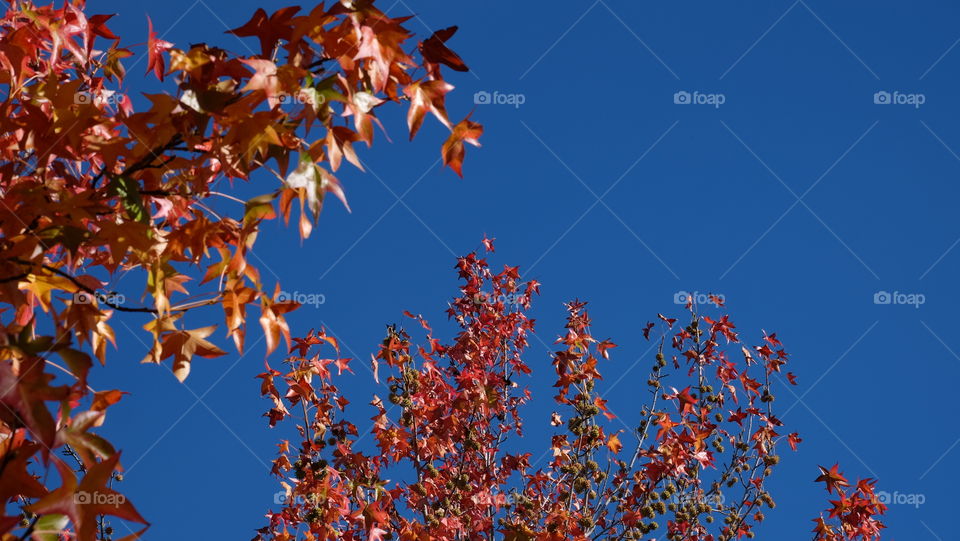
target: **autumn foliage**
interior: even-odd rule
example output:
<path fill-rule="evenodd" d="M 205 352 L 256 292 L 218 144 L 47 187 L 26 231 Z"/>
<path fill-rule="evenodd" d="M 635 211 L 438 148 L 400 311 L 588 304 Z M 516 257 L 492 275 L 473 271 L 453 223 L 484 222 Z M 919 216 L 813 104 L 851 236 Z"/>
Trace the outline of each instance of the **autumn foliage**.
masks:
<path fill-rule="evenodd" d="M 170 358 L 173 374 L 183 381 L 196 357 L 217 357 L 227 353 L 209 340 L 217 325 L 186 326 L 184 314 L 203 305 L 221 307 L 225 333 L 239 353 L 244 347 L 249 310 L 255 310 L 270 352 L 290 336 L 285 316 L 298 305 L 278 299 L 279 284 L 266 284 L 250 257 L 262 220 L 297 217 L 301 237 L 309 236 L 328 193 L 346 202 L 345 189 L 335 175 L 345 160 L 363 170 L 356 144 L 372 145 L 378 127 L 377 107 L 400 102 L 408 108 L 408 131 L 413 138 L 428 112 L 451 130 L 441 150 L 445 164 L 461 174 L 465 143 L 476 145 L 483 128 L 468 119 L 451 123 L 444 102 L 452 86 L 443 80 L 443 69 L 467 70 L 465 63 L 446 46 L 455 26 L 416 42 L 402 19 L 389 18 L 369 1 L 320 4 L 307 11 L 292 6 L 269 14 L 261 9 L 229 34 L 256 41 L 257 54 L 242 55 L 201 43 L 182 49 L 160 39 L 147 19 L 146 46 L 125 47 L 107 25 L 112 16 L 86 14 L 83 0 L 70 0 L 59 7 L 22 1 L 8 4 L 0 22 L 0 156 L 0 406 L 0 498 L 22 505 L 23 514 L 0 515 L 0 536 L 41 537 L 68 528 L 82 541 L 109 536 L 103 514 L 146 524 L 131 504 L 98 506 L 74 495 L 83 491 L 111 497 L 120 453 L 93 430 L 103 422 L 106 409 L 122 398 L 120 390 L 93 391 L 88 377 L 95 360 L 104 365 L 115 336 L 110 321 L 115 316 L 148 318 L 144 328 L 152 345 L 143 362 L 161 363 Z M 164 92 L 146 95 L 142 105 L 120 90 L 127 76 L 124 62 L 135 64 L 139 55 L 150 74 L 169 83 Z M 127 303 L 108 286 L 131 270 L 141 279 L 145 303 Z M 233 182 L 249 182 L 256 173 L 264 194 L 244 202 L 225 192 Z M 48 470 L 56 472 L 52 490 L 31 477 Z M 236 203 L 230 215 L 214 210 L 214 200 Z"/>
<path fill-rule="evenodd" d="M 362 360 L 342 358 L 338 342 L 322 329 L 296 339 L 285 317 L 299 305 L 279 298 L 280 284 L 264 281 L 252 252 L 265 219 L 295 220 L 301 238 L 310 236 L 329 193 L 347 205 L 346 188 L 336 176 L 345 161 L 362 172 L 359 144 L 372 145 L 377 131 L 388 131 L 377 118 L 378 107 L 404 106 L 411 140 L 429 114 L 450 132 L 440 149 L 444 163 L 461 177 L 466 145 L 478 146 L 484 128 L 467 116 L 452 122 L 446 104 L 449 71 L 469 71 L 463 60 L 447 46 L 458 27 L 442 29 L 418 40 L 405 25 L 409 17 L 391 18 L 367 0 L 256 11 L 248 21 L 227 32 L 252 44 L 253 54 L 239 54 L 201 42 L 184 49 L 159 38 L 149 18 L 140 45 L 125 46 L 108 26 L 111 15 L 88 14 L 83 0 L 67 0 L 62 6 L 9 2 L 0 21 L 0 394 L 0 540 L 112 540 L 114 518 L 145 525 L 126 539 L 140 539 L 148 523 L 117 485 L 122 479 L 121 452 L 96 432 L 125 393 L 119 389 L 96 390 L 95 365 L 109 365 L 117 320 L 144 327 L 144 362 L 166 365 L 183 382 L 196 359 L 228 355 L 217 342 L 222 336 L 238 354 L 244 350 L 250 317 L 256 317 L 269 355 L 285 343 L 289 357 L 260 375 L 261 393 L 271 401 L 267 422 L 286 434 L 272 467 L 287 498 L 267 515 L 258 540 L 528 540 L 635 539 L 660 534 L 668 539 L 713 541 L 751 537 L 775 501 L 765 486 L 786 447 L 795 448 L 801 437 L 784 429 L 774 410 L 773 382 L 781 377 L 796 385 L 777 334 L 763 334 L 747 346 L 720 307 L 689 306 L 681 321 L 660 314 L 639 333 L 657 349 L 646 378 L 647 402 L 620 417 L 604 401 L 602 371 L 607 371 L 615 343 L 594 338 L 585 302 L 571 301 L 552 359 L 556 413 L 530 422 L 553 427 L 552 441 L 544 453 L 527 451 L 523 406 L 534 398 L 527 385 L 548 361 L 526 351 L 535 323 L 527 314 L 541 287 L 511 266 L 495 272 L 483 256 L 472 253 L 456 261 L 462 286 L 446 312 L 458 332 L 448 343 L 436 337 L 426 319 L 408 313 L 412 330 L 392 325 L 370 362 L 376 391 L 367 412 L 349 403 L 336 384 Z M 816 540 L 878 539 L 883 511 L 868 479 L 852 488 L 834 466 L 819 477 L 839 499 L 816 523 Z M 124 90 L 126 67 L 138 63 L 164 90 L 140 98 Z M 111 289 L 128 272 L 139 281 L 143 300 L 131 303 Z M 257 197 L 239 200 L 231 188 L 237 182 L 264 184 Z M 217 320 L 193 324 L 203 308 Z"/>
<path fill-rule="evenodd" d="M 271 368 L 261 375 L 261 392 L 273 402 L 267 416 L 271 427 L 288 420 L 296 423 L 296 441 L 283 441 L 272 471 L 281 479 L 286 505 L 273 511 L 257 539 L 284 541 L 295 539 L 412 540 L 528 540 L 639 539 L 659 533 L 672 540 L 726 540 L 750 537 L 776 503 L 764 484 L 780 461 L 780 451 L 800 444 L 799 434 L 785 432 L 775 412 L 772 382 L 781 375 L 795 385 L 794 375 L 784 370 L 789 358 L 776 334 L 763 334 L 756 346 L 743 344 L 729 316 L 707 315 L 691 304 L 684 324 L 662 315 L 642 329 L 642 338 L 653 342 L 657 350 L 646 382 L 648 400 L 626 419 L 619 419 L 605 404 L 601 374 L 616 344 L 595 338 L 584 302 L 567 303 L 567 323 L 552 359 L 558 411 L 549 418 L 529 421 L 555 427 L 550 448 L 544 456 L 504 451 L 523 436 L 522 406 L 532 398 L 526 383 L 536 363 L 525 350 L 535 324 L 525 314 L 539 290 L 537 281 L 523 281 L 516 266 L 494 272 L 485 259 L 472 252 L 455 265 L 463 284 L 446 313 L 459 330 L 449 345 L 438 340 L 424 317 L 408 314 L 424 337 L 418 344 L 403 327 L 390 326 L 371 367 L 376 381 L 387 386 L 387 399 L 373 395 L 371 436 L 377 448 L 365 447 L 367 414 L 347 415 L 348 400 L 335 385 L 352 360 L 341 358 L 337 341 L 321 330 L 296 340 L 282 372 Z M 882 525 L 871 517 L 883 509 L 867 505 L 869 498 L 859 491 L 836 507 L 841 520 L 856 527 L 822 539 L 875 539 Z"/>
<path fill-rule="evenodd" d="M 884 526 L 878 517 L 886 512 L 886 505 L 881 502 L 873 490 L 877 481 L 870 479 L 860 479 L 853 488 L 839 470 L 839 464 L 830 468 L 820 467 L 821 474 L 816 478 L 816 482 L 823 482 L 828 493 L 832 494 L 836 493 L 837 500 L 830 500 L 831 508 L 827 510 L 828 517 L 824 519 L 823 515 L 815 519 L 815 541 L 839 541 L 847 539 L 859 539 L 868 540 L 880 538 L 881 530 Z"/>

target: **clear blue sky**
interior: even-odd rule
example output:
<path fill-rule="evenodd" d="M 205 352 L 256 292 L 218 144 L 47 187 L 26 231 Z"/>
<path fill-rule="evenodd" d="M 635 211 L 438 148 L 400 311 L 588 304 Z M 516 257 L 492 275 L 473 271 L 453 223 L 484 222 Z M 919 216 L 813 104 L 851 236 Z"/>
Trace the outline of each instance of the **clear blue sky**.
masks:
<path fill-rule="evenodd" d="M 782 388 L 777 403 L 790 430 L 805 438 L 798 453 L 787 453 L 771 484 L 779 505 L 759 532 L 762 539 L 810 539 L 811 519 L 826 502 L 822 487 L 813 483 L 817 465 L 839 461 L 848 477 L 871 476 L 890 494 L 923 494 L 923 506 L 890 505 L 887 538 L 955 540 L 955 495 L 960 433 L 949 383 L 960 377 L 960 338 L 956 333 L 960 175 L 960 46 L 960 7 L 946 2 L 828 2 L 821 0 L 738 3 L 625 1 L 470 3 L 381 0 L 390 15 L 416 14 L 409 24 L 419 33 L 457 23 L 461 29 L 451 43 L 474 72 L 452 75 L 448 109 L 459 119 L 472 109 L 486 128 L 482 149 L 469 149 L 463 181 L 437 164 L 443 129 L 430 122 L 414 143 L 407 143 L 402 109 L 380 110 L 394 143 L 382 140 L 362 156 L 370 171 L 341 170 L 353 213 L 330 201 L 312 238 L 301 246 L 295 230 L 268 224 L 256 251 L 268 276 L 281 275 L 286 290 L 326 296 L 323 306 L 305 307 L 289 319 L 297 334 L 325 324 L 361 362 L 374 350 L 386 323 L 401 321 L 402 309 L 426 315 L 446 335 L 444 304 L 455 292 L 454 256 L 477 248 L 484 232 L 497 238 L 497 263 L 517 264 L 544 284 L 534 310 L 542 339 L 549 344 L 562 327 L 562 302 L 575 297 L 590 301 L 596 334 L 621 344 L 604 370 L 609 384 L 627 374 L 608 394 L 612 409 L 629 421 L 639 407 L 634 395 L 650 361 L 639 328 L 659 312 L 681 314 L 673 296 L 679 291 L 722 293 L 743 337 L 756 341 L 762 328 L 777 333 L 791 353 L 801 401 Z M 293 434 L 267 430 L 255 375 L 263 369 L 262 342 L 241 358 L 198 359 L 184 386 L 163 367 L 137 364 L 147 349 L 135 315 L 120 322 L 114 317 L 121 347 L 92 378 L 95 388 L 121 387 L 134 393 L 112 409 L 104 432 L 122 448 L 128 473 L 122 489 L 153 524 L 149 539 L 251 538 L 278 487 L 266 472 L 278 439 Z M 243 53 L 247 47 L 222 30 L 245 23 L 258 1 L 174 0 L 155 2 L 91 0 L 90 12 L 120 13 L 109 25 L 129 44 L 145 41 L 147 13 L 163 38 L 183 47 L 201 40 Z M 544 389 L 528 409 L 531 452 L 545 447 L 551 395 Z M 370 417 L 363 400 L 375 389 L 358 361 L 358 375 L 343 378 L 360 420 Z M 473 105 L 477 91 L 523 95 L 523 105 Z M 874 303 L 877 291 L 923 295 L 923 304 L 914 305 Z M 539 371 L 550 371 L 546 348 L 535 341 L 527 361 Z M 158 88 L 133 66 L 126 85 L 133 92 Z M 265 193 L 274 182 L 262 176 L 242 193 Z M 679 91 L 720 104 L 674 103 Z"/>

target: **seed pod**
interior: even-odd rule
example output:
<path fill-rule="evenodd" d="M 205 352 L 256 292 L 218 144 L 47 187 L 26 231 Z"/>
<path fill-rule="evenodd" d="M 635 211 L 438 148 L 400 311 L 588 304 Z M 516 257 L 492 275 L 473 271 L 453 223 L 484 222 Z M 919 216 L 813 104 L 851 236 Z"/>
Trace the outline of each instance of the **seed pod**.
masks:
<path fill-rule="evenodd" d="M 574 481 L 573 487 L 576 492 L 585 492 L 590 488 L 590 484 L 588 480 L 584 478 L 580 477 Z"/>

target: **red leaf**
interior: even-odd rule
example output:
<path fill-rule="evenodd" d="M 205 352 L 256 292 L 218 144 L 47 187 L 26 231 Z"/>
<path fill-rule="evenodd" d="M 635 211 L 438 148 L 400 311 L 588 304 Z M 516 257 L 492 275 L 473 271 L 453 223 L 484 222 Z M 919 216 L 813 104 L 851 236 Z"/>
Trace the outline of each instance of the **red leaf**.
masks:
<path fill-rule="evenodd" d="M 451 134 L 442 147 L 442 153 L 444 164 L 452 169 L 462 178 L 462 164 L 465 153 L 464 144 L 465 142 L 477 147 L 481 146 L 477 139 L 483 134 L 483 127 L 478 123 L 471 121 L 468 116 L 454 127 Z"/>
<path fill-rule="evenodd" d="M 493 241 L 497 239 L 493 238 L 487 238 L 485 234 L 482 242 L 484 247 L 486 251 L 491 253 L 495 252 Z"/>
<path fill-rule="evenodd" d="M 172 48 L 173 44 L 169 42 L 158 39 L 154 31 L 151 19 L 148 16 L 148 40 L 147 44 L 148 52 L 148 60 L 147 73 L 153 71 L 157 78 L 162 81 L 164 77 L 165 67 L 165 62 L 163 56 L 163 52 Z"/>
<path fill-rule="evenodd" d="M 225 32 L 240 37 L 257 37 L 260 42 L 263 58 L 269 58 L 279 39 L 289 39 L 293 28 L 290 20 L 301 8 L 297 6 L 290 6 L 276 11 L 268 18 L 266 13 L 261 7 L 256 11 L 249 21 L 242 26 Z"/>
<path fill-rule="evenodd" d="M 121 39 L 112 33 L 112 32 L 106 25 L 106 21 L 113 17 L 116 14 L 96 14 L 98 15 L 93 15 L 88 18 L 88 33 L 97 35 L 107 39 L 118 40 Z"/>
<path fill-rule="evenodd" d="M 449 129 L 453 129 L 448 118 L 444 103 L 445 95 L 455 88 L 444 80 L 434 80 L 421 83 L 417 83 L 410 85 L 404 89 L 404 94 L 410 98 L 410 104 L 407 119 L 411 141 L 415 136 L 422 124 L 426 112 L 430 112 Z"/>
<path fill-rule="evenodd" d="M 795 451 L 797 450 L 797 446 L 802 440 L 797 433 L 792 433 L 788 435 L 788 442 L 792 450 Z"/>
<path fill-rule="evenodd" d="M 838 464 L 836 464 L 828 470 L 822 466 L 818 466 L 822 474 L 816 478 L 814 482 L 826 482 L 828 492 L 832 493 L 835 488 L 842 487 L 848 487 L 849 483 L 838 470 Z"/>
<path fill-rule="evenodd" d="M 458 26 L 452 26 L 447 28 L 436 31 L 430 37 L 419 44 L 419 50 L 425 61 L 431 64 L 443 64 L 456 71 L 465 72 L 469 71 L 469 69 L 460 57 L 446 46 L 445 43 L 457 30 Z M 428 68 L 429 72 L 433 70 Z"/>
<path fill-rule="evenodd" d="M 645 339 L 649 340 L 649 335 L 651 330 L 654 326 L 654 322 L 648 322 L 644 328 L 642 330 Z"/>
<path fill-rule="evenodd" d="M 609 359 L 609 355 L 608 350 L 612 348 L 616 348 L 618 346 L 609 340 L 605 340 L 597 345 L 597 348 L 604 359 Z"/>

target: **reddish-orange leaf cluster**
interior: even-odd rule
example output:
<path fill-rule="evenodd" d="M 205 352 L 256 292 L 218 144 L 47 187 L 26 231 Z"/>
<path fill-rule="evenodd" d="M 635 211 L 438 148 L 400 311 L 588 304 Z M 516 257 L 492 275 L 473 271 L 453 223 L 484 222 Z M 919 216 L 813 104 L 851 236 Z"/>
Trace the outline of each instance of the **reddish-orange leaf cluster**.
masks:
<path fill-rule="evenodd" d="M 273 467 L 287 496 L 284 505 L 271 511 L 257 539 L 288 541 L 304 534 L 310 539 L 484 540 L 545 541 L 640 538 L 660 533 L 673 540 L 718 541 L 750 537 L 774 501 L 764 483 L 780 460 L 776 452 L 781 441 L 794 449 L 800 441 L 798 434 L 780 435 L 782 424 L 773 411 L 772 377 L 789 358 L 776 335 L 765 335 L 759 346 L 743 346 L 728 315 L 702 316 L 690 305 L 689 324 L 676 327 L 677 319 L 660 316 L 662 334 L 651 337 L 654 323 L 644 328 L 644 336 L 660 343 L 648 377 L 649 399 L 632 427 L 610 410 L 601 390 L 600 365 L 610 357 L 613 341 L 594 339 L 585 302 L 569 302 L 566 328 L 553 355 L 557 403 L 566 413 L 554 412 L 543 422 L 558 429 L 542 457 L 521 447 L 522 424 L 519 407 L 532 397 L 520 379 L 531 372 L 527 342 L 534 329 L 525 314 L 540 284 L 523 280 L 516 266 L 493 272 L 486 259 L 472 253 L 457 260 L 456 269 L 463 284 L 446 313 L 459 329 L 451 344 L 441 343 L 423 317 L 407 313 L 427 334 L 419 347 L 402 327 L 390 326 L 371 367 L 377 383 L 386 386 L 386 400 L 378 392 L 371 402 L 373 451 L 365 442 L 367 424 L 349 421 L 343 397 L 328 366 L 340 363 L 338 344 L 322 331 L 295 340 L 285 371 L 269 369 L 261 375 L 261 392 L 274 403 L 267 415 L 271 427 L 289 418 L 295 422 L 298 445 L 283 443 Z M 486 252 L 494 252 L 492 239 L 483 239 Z M 322 351 L 332 345 L 334 356 Z"/>
<path fill-rule="evenodd" d="M 115 337 L 109 319 L 134 313 L 150 319 L 144 326 L 152 343 L 143 360 L 154 364 L 172 358 L 172 373 L 183 381 L 194 358 L 225 355 L 210 339 L 217 325 L 190 325 L 185 314 L 205 305 L 222 307 L 227 337 L 243 351 L 249 308 L 257 309 L 269 352 L 291 337 L 285 316 L 298 305 L 278 299 L 279 285 L 266 284 L 250 258 L 262 221 L 281 217 L 288 222 L 298 201 L 300 235 L 309 236 L 328 193 L 346 202 L 344 187 L 335 175 L 344 159 L 362 170 L 355 143 L 373 143 L 378 107 L 409 101 L 411 138 L 428 111 L 453 133 L 441 151 L 447 165 L 462 174 L 463 142 L 476 143 L 482 128 L 469 120 L 453 125 L 444 102 L 450 89 L 439 66 L 464 72 L 463 61 L 445 45 L 455 29 L 438 32 L 417 45 L 403 18 L 390 18 L 369 0 L 282 8 L 270 14 L 261 9 L 231 34 L 260 41 L 260 54 L 242 55 L 201 43 L 184 49 L 159 38 L 149 17 L 146 22 L 146 50 L 124 47 L 107 25 L 110 15 L 88 15 L 81 0 L 39 6 L 28 0 L 7 3 L 0 19 L 0 299 L 0 459 L 3 503 L 14 502 L 24 510 L 19 516 L 0 513 L 0 538 L 62 537 L 87 541 L 104 536 L 103 514 L 143 522 L 128 500 L 109 509 L 73 500 L 83 491 L 96 491 L 102 501 L 123 498 L 109 487 L 120 454 L 96 433 L 108 409 L 124 396 L 120 390 L 93 392 L 88 381 L 94 357 L 102 364 Z M 127 76 L 123 63 L 136 52 L 146 57 L 147 72 L 170 84 L 163 93 L 149 95 L 142 107 L 119 90 Z M 264 195 L 243 202 L 218 187 L 262 176 Z M 110 285 L 130 271 L 143 281 L 142 304 L 110 290 Z M 51 460 L 62 485 L 51 490 L 31 478 L 51 469 Z M 73 377 L 69 384 L 54 378 L 65 373 Z M 67 466 L 62 451 L 76 460 Z M 337 373 L 349 368 L 341 359 Z"/>
<path fill-rule="evenodd" d="M 831 494 L 835 492 L 838 499 L 830 501 L 832 507 L 827 510 L 828 516 L 825 520 L 822 514 L 815 520 L 814 541 L 878 541 L 884 525 L 878 518 L 886 512 L 886 505 L 881 502 L 873 490 L 877 481 L 870 479 L 861 479 L 853 488 L 839 470 L 839 465 L 835 464 L 832 468 L 819 467 L 821 473 L 814 481 L 825 483 L 827 491 Z"/>
<path fill-rule="evenodd" d="M 468 115 L 457 123 L 447 115 L 445 70 L 469 70 L 448 44 L 458 28 L 448 27 L 415 44 L 406 17 L 392 18 L 366 0 L 259 11 L 229 34 L 259 41 L 260 54 L 240 55 L 201 43 L 182 49 L 159 38 L 149 18 L 146 27 L 146 72 L 171 85 L 139 106 L 118 89 L 127 77 L 123 62 L 134 55 L 107 26 L 110 15 L 86 15 L 83 0 L 40 6 L 28 0 L 7 3 L 0 28 L 0 305 L 0 539 L 106 539 L 109 517 L 147 524 L 114 484 L 120 481 L 120 453 L 96 431 L 125 392 L 91 389 L 94 360 L 104 365 L 115 338 L 110 318 L 141 314 L 150 340 L 143 362 L 172 361 L 171 374 L 186 379 L 194 358 L 225 355 L 210 338 L 217 326 L 188 323 L 198 307 L 222 309 L 226 335 L 241 352 L 246 338 L 248 309 L 256 309 L 269 354 L 285 342 L 290 350 L 283 372 L 269 367 L 259 377 L 270 427 L 296 422 L 295 444 L 283 440 L 273 467 L 288 498 L 258 533 L 258 539 L 450 541 L 465 539 L 539 540 L 636 539 L 655 532 L 686 541 L 723 541 L 752 536 L 773 501 L 764 484 L 778 462 L 777 445 L 784 440 L 794 450 L 801 437 L 782 433 L 770 386 L 789 358 L 776 334 L 764 334 L 760 345 L 744 346 L 728 315 L 703 315 L 691 304 L 688 325 L 662 315 L 641 329 L 659 347 L 646 381 L 649 399 L 633 425 L 614 413 L 601 391 L 601 369 L 617 344 L 594 338 L 585 302 L 567 303 L 567 322 L 552 358 L 558 411 L 542 421 L 555 429 L 544 457 L 517 450 L 524 427 L 519 408 L 532 398 L 522 379 L 532 371 L 526 350 L 535 322 L 526 315 L 540 283 L 523 279 L 517 266 L 497 272 L 476 252 L 458 259 L 456 268 L 463 285 L 446 312 L 459 331 L 447 344 L 435 337 L 426 319 L 407 313 L 427 334 L 418 345 L 402 326 L 391 326 L 371 363 L 374 380 L 385 388 L 372 398 L 369 436 L 346 418 L 347 400 L 334 381 L 356 368 L 324 330 L 293 339 L 285 316 L 299 306 L 281 298 L 279 284 L 266 284 L 251 257 L 263 221 L 297 215 L 300 236 L 310 236 L 328 193 L 346 203 L 345 187 L 336 176 L 345 160 L 362 171 L 357 143 L 373 144 L 380 106 L 407 103 L 407 130 L 413 139 L 429 113 L 451 132 L 440 148 L 444 163 L 461 176 L 466 144 L 477 146 L 484 129 Z M 827 518 L 817 519 L 817 540 L 878 539 L 883 511 L 868 479 L 851 488 L 835 466 L 818 477 L 837 498 Z M 245 201 L 219 190 L 220 181 L 253 182 L 256 175 L 269 178 L 261 195 Z M 143 281 L 143 302 L 130 302 L 110 286 L 131 270 Z M 711 304 L 722 309 L 724 299 L 710 295 Z M 483 238 L 484 249 L 493 253 L 493 239 Z M 233 213 L 212 202 L 237 204 Z"/>
<path fill-rule="evenodd" d="M 386 539 L 386 535 L 408 539 L 457 539 L 495 530 L 494 518 L 509 504 L 506 486 L 511 477 L 529 467 L 529 455 L 502 454 L 501 447 L 510 434 L 521 434 L 522 426 L 518 409 L 530 396 L 514 380 L 531 371 L 521 357 L 534 323 L 523 314 L 537 291 L 537 283 L 518 281 L 515 268 L 494 273 L 483 259 L 472 253 L 458 261 L 457 269 L 464 282 L 460 296 L 451 303 L 448 314 L 461 329 L 451 345 L 442 345 L 425 319 L 408 313 L 426 332 L 425 345 L 415 347 L 405 330 L 391 325 L 373 361 L 380 378 L 386 372 L 387 401 L 374 395 L 371 438 L 376 442 L 377 454 L 371 456 L 358 449 L 361 431 L 343 416 L 345 401 L 326 366 L 341 364 L 337 342 L 322 331 L 294 341 L 286 373 L 270 369 L 261 375 L 261 392 L 272 400 L 273 408 L 266 414 L 272 426 L 292 416 L 298 420 L 297 431 L 302 441 L 296 448 L 284 445 L 273 467 L 288 494 L 287 505 L 269 514 L 270 524 L 259 531 L 262 539 L 292 539 L 297 528 L 304 529 L 315 539 Z M 397 467 L 409 468 L 413 477 L 407 482 L 391 482 L 387 472 Z M 324 358 L 314 346 L 332 346 L 337 358 Z"/>

